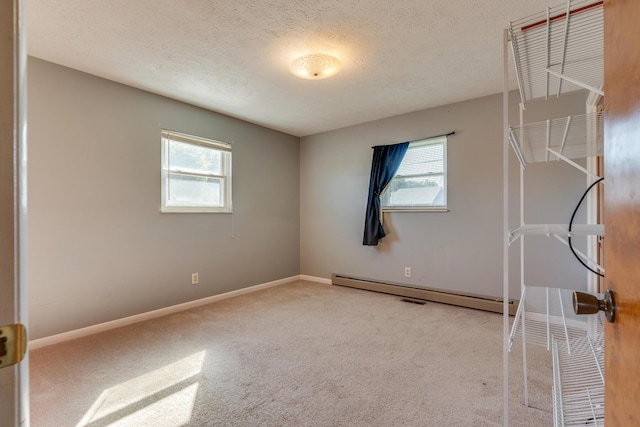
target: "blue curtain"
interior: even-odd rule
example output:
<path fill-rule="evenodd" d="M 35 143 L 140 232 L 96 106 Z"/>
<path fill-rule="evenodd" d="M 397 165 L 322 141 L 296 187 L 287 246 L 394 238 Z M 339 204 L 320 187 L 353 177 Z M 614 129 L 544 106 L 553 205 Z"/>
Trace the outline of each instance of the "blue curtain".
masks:
<path fill-rule="evenodd" d="M 366 210 L 363 245 L 370 246 L 377 246 L 379 240 L 386 236 L 380 218 L 381 205 L 380 196 L 382 192 L 395 175 L 408 148 L 409 142 L 399 144 L 380 146 L 374 147 L 372 164 L 369 187 L 368 200 Z"/>

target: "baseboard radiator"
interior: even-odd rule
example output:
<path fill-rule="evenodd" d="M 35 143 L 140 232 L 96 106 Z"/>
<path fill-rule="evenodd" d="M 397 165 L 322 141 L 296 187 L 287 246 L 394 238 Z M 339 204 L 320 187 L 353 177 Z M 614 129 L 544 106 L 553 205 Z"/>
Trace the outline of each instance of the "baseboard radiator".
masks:
<path fill-rule="evenodd" d="M 406 285 L 400 284 L 382 282 L 370 279 L 352 277 L 339 274 L 332 274 L 332 284 L 335 285 L 348 287 L 395 295 L 404 297 L 441 303 L 488 311 L 492 312 L 503 313 L 503 300 L 491 297 L 471 294 L 465 294 L 436 289 L 411 287 Z M 509 315 L 515 315 L 517 308 L 518 300 L 509 300 Z"/>

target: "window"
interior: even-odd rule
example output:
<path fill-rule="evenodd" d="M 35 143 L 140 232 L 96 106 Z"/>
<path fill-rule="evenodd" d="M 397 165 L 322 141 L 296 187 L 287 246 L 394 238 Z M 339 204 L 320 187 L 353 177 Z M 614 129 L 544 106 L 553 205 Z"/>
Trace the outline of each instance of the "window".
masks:
<path fill-rule="evenodd" d="M 162 146 L 162 201 L 161 212 L 232 212 L 231 181 L 231 145 L 225 143 L 166 130 L 162 130 L 161 134 Z"/>
<path fill-rule="evenodd" d="M 383 210 L 445 210 L 447 205 L 446 194 L 446 152 L 447 137 L 439 137 L 411 142 L 399 168 L 396 174 L 383 193 L 382 202 Z"/>

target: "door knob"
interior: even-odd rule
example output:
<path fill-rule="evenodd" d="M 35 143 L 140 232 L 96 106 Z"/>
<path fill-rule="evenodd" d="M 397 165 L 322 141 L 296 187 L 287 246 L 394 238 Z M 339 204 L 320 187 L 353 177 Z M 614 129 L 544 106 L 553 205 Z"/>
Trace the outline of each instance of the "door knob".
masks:
<path fill-rule="evenodd" d="M 576 291 L 573 294 L 573 304 L 574 312 L 579 315 L 586 314 L 594 314 L 601 310 L 605 313 L 606 320 L 612 323 L 615 321 L 616 307 L 614 299 L 613 292 L 609 290 L 604 293 L 604 298 L 600 300 L 595 295 Z"/>

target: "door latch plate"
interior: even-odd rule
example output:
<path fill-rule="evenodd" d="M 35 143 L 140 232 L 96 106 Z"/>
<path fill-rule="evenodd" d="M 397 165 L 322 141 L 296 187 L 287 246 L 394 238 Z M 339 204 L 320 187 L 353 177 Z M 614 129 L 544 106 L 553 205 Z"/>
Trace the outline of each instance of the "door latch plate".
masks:
<path fill-rule="evenodd" d="M 14 365 L 22 361 L 26 353 L 27 341 L 27 335 L 25 326 L 21 324 L 14 324 L 0 327 L 0 368 L 2 368 Z"/>

